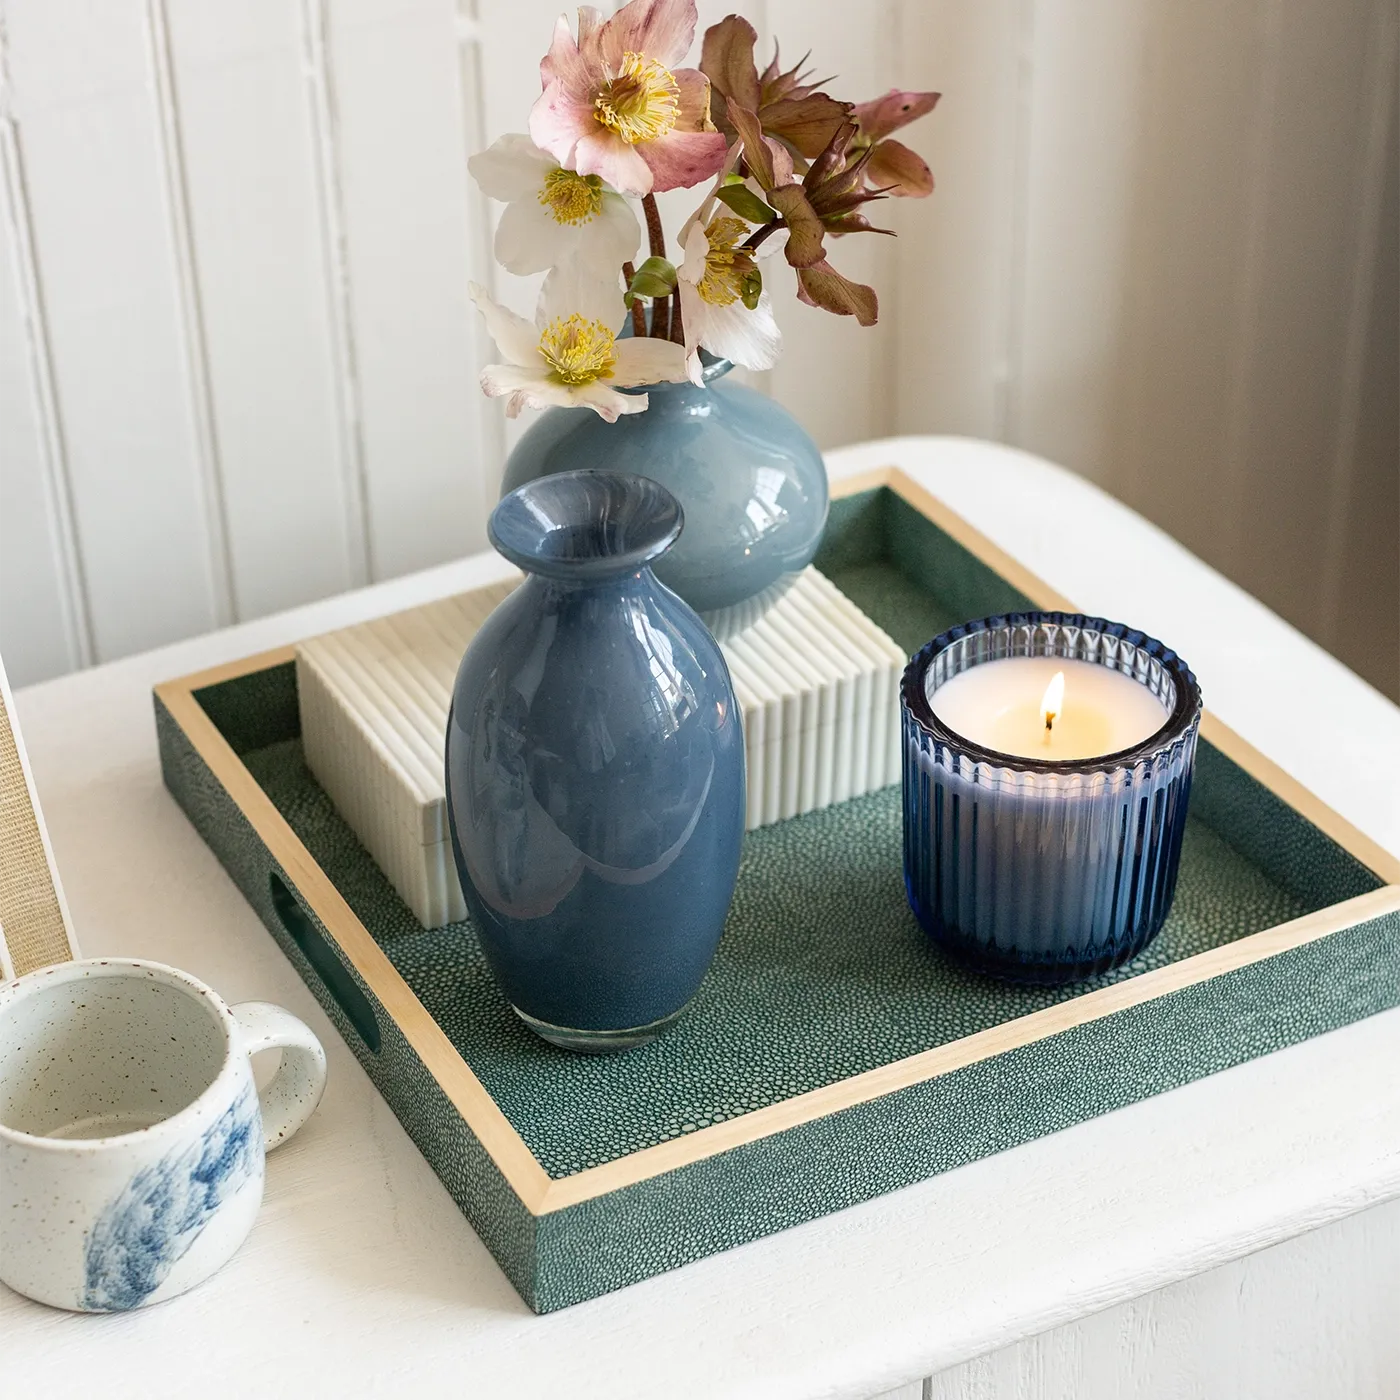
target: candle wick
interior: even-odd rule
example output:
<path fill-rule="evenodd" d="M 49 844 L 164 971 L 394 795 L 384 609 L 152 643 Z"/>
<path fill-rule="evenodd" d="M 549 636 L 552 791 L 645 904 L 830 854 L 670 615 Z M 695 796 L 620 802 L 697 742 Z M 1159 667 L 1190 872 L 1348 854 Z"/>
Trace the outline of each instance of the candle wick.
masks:
<path fill-rule="evenodd" d="M 1045 723 L 1045 730 L 1042 743 L 1048 746 L 1052 741 L 1054 720 L 1063 701 L 1065 684 L 1063 670 L 1056 673 L 1047 687 L 1042 699 L 1041 708 Z"/>

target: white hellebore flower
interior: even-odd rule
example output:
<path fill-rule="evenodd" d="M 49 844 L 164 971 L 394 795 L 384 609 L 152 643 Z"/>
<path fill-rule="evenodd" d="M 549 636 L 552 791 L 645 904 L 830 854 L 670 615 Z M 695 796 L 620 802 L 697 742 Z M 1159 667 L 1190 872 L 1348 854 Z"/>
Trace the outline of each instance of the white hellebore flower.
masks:
<path fill-rule="evenodd" d="M 523 407 L 587 406 L 611 423 L 620 415 L 642 412 L 648 407 L 648 395 L 618 393 L 618 389 L 666 381 L 683 381 L 686 377 L 684 347 L 669 341 L 650 338 L 616 338 L 627 313 L 617 284 L 570 269 L 557 269 L 544 283 L 534 325 L 491 299 L 484 288 L 472 283 L 470 291 L 506 363 L 485 367 L 480 382 L 487 396 L 507 396 L 507 416 L 515 417 Z"/>
<path fill-rule="evenodd" d="M 788 231 L 779 229 L 754 251 L 741 246 L 751 229 L 745 221 L 722 210 L 713 217 L 692 219 L 684 233 L 684 259 L 677 271 L 690 376 L 697 383 L 701 382 L 700 349 L 754 371 L 768 369 L 776 363 L 781 347 L 781 338 L 765 283 L 751 310 L 744 299 L 760 281 L 757 263 L 783 248 Z"/>
<path fill-rule="evenodd" d="M 564 169 L 553 156 L 540 149 L 525 135 L 509 134 L 468 160 L 469 169 L 485 194 L 506 204 L 494 239 L 495 258 L 511 273 L 526 275 L 542 272 L 578 257 L 597 269 L 615 270 L 635 256 L 642 237 L 637 218 L 627 199 L 606 187 L 601 178 Z"/>

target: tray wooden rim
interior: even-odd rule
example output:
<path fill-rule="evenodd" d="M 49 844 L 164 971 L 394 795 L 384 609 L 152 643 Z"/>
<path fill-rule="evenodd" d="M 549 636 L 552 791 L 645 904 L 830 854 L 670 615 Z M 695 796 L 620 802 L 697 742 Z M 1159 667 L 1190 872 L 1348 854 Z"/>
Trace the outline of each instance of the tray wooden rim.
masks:
<path fill-rule="evenodd" d="M 531 1216 L 544 1216 L 700 1161 L 1227 973 L 1400 908 L 1400 862 L 1213 715 L 1206 711 L 1200 731 L 1217 748 L 1386 882 L 1382 888 L 1118 983 L 567 1177 L 551 1177 L 256 781 L 194 697 L 200 689 L 295 660 L 295 645 L 256 654 L 159 684 L 154 692 L 214 776 L 222 784 L 355 970 L 374 993 Z M 886 486 L 1042 608 L 1077 612 L 1074 603 L 1055 591 L 898 467 L 884 467 L 846 478 L 831 485 L 834 499 Z"/>

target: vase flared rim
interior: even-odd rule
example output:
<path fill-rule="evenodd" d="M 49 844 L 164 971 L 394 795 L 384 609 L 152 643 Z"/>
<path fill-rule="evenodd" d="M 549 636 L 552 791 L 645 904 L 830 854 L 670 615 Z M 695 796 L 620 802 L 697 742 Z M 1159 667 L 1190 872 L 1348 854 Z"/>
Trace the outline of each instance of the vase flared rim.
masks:
<path fill-rule="evenodd" d="M 499 554 L 529 573 L 580 583 L 634 573 L 650 565 L 673 545 L 684 528 L 684 511 L 674 494 L 646 476 L 597 469 L 579 469 L 537 478 L 509 493 L 496 506 L 488 521 L 488 537 Z"/>

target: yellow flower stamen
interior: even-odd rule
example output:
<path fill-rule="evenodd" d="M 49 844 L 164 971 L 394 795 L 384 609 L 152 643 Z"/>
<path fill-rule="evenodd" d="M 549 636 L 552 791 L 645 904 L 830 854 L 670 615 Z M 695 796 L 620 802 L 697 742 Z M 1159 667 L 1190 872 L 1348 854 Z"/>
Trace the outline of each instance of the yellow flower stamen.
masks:
<path fill-rule="evenodd" d="M 680 90 L 675 78 L 667 68 L 641 54 L 627 51 L 623 57 L 617 73 L 611 76 L 595 97 L 596 120 L 630 144 L 653 141 L 669 133 L 679 118 Z"/>
<path fill-rule="evenodd" d="M 566 318 L 556 318 L 542 331 L 539 342 L 540 353 L 552 371 L 552 378 L 565 385 L 580 386 L 612 377 L 616 365 L 615 336 L 603 323 L 574 314 Z"/>
<path fill-rule="evenodd" d="M 549 209 L 555 221 L 561 224 L 576 225 L 590 221 L 599 214 L 602 205 L 603 181 L 598 175 L 580 175 L 573 171 L 557 168 L 548 172 L 538 195 L 539 203 Z"/>
<path fill-rule="evenodd" d="M 724 214 L 710 221 L 705 231 L 709 246 L 705 259 L 705 270 L 697 285 L 698 294 L 706 303 L 726 307 L 742 297 L 746 280 L 756 267 L 752 255 L 736 245 L 747 235 L 749 225 L 737 218 Z"/>

